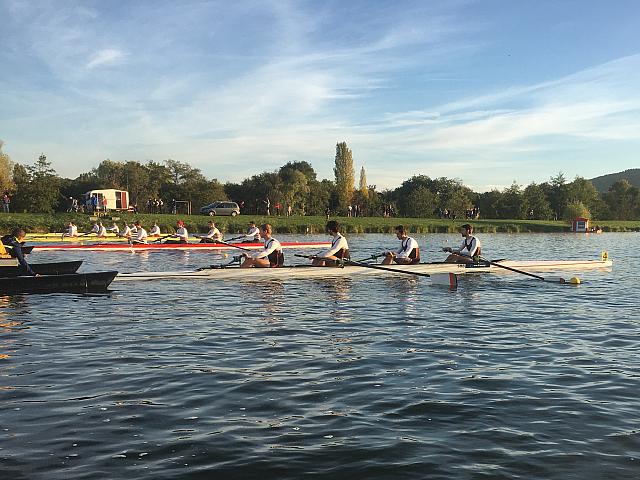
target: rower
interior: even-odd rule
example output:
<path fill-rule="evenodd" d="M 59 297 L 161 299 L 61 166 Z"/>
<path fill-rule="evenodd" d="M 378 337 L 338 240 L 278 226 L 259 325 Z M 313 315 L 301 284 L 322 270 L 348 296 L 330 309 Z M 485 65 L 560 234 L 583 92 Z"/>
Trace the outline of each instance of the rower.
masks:
<path fill-rule="evenodd" d="M 451 263 L 474 263 L 481 254 L 481 243 L 473 234 L 473 227 L 469 224 L 465 224 L 460 227 L 459 231 L 463 238 L 463 241 L 459 249 L 454 250 L 450 247 L 444 247 L 442 251 L 451 253 L 444 262 Z"/>
<path fill-rule="evenodd" d="M 248 223 L 249 227 L 242 243 L 252 243 L 259 242 L 261 239 L 260 229 L 256 225 L 255 220 Z"/>
<path fill-rule="evenodd" d="M 97 237 L 101 238 L 105 238 L 107 235 L 107 231 L 102 222 L 98 222 L 98 228 Z"/>
<path fill-rule="evenodd" d="M 389 251 L 385 252 L 385 258 L 382 263 L 384 265 L 388 265 L 393 263 L 405 265 L 412 264 L 416 264 L 420 262 L 420 258 L 419 247 L 417 241 L 408 235 L 406 228 L 402 224 L 395 227 L 396 236 L 401 242 L 400 248 L 396 252 Z"/>
<path fill-rule="evenodd" d="M 160 237 L 161 233 L 160 228 L 157 224 L 158 223 L 154 222 L 148 234 L 151 237 Z"/>
<path fill-rule="evenodd" d="M 116 222 L 113 222 L 112 226 L 106 229 L 107 232 L 109 232 L 119 235 L 120 230 L 119 227 Z"/>
<path fill-rule="evenodd" d="M 272 226 L 269 224 L 263 224 L 261 227 L 262 236 L 264 237 L 265 241 L 263 250 L 258 252 L 249 254 L 245 253 L 242 255 L 245 259 L 240 268 L 258 267 L 258 268 L 281 267 L 284 263 L 284 256 L 280 242 L 272 237 Z"/>
<path fill-rule="evenodd" d="M 24 241 L 26 234 L 24 230 L 20 228 L 15 228 L 10 235 L 6 235 L 1 238 L 2 244 L 10 247 L 9 252 L 10 255 L 18 260 L 21 271 L 31 276 L 39 276 L 31 268 L 25 258 L 22 249 L 22 242 Z"/>
<path fill-rule="evenodd" d="M 132 231 L 128 224 L 125 221 L 123 230 L 119 235 L 120 237 L 130 239 L 132 236 Z"/>
<path fill-rule="evenodd" d="M 98 235 L 99 231 L 100 231 L 100 227 L 98 224 L 98 222 L 94 221 L 91 229 L 88 233 L 87 231 L 87 235 L 93 234 Z"/>
<path fill-rule="evenodd" d="M 314 266 L 340 266 L 341 260 L 347 260 L 350 258 L 348 245 L 347 241 L 340 232 L 341 227 L 337 221 L 333 220 L 326 223 L 326 231 L 334 237 L 330 248 L 314 257 L 312 264 Z"/>
<path fill-rule="evenodd" d="M 166 240 L 165 243 L 174 244 L 178 243 L 182 244 L 184 243 L 188 243 L 188 239 L 189 235 L 187 229 L 185 228 L 185 224 L 183 220 L 178 220 L 176 224 L 177 228 L 175 234 L 171 235 L 172 237 L 176 237 L 176 239 Z"/>
<path fill-rule="evenodd" d="M 134 224 L 136 228 L 136 237 L 134 238 L 129 238 L 129 243 L 132 244 L 147 244 L 147 238 L 148 236 L 146 230 L 141 226 L 141 222 L 137 220 Z"/>
<path fill-rule="evenodd" d="M 222 235 L 221 233 L 213 221 L 208 221 L 208 225 L 210 229 L 206 235 L 201 237 L 200 243 L 216 243 L 222 240 Z"/>
<path fill-rule="evenodd" d="M 67 227 L 67 231 L 62 234 L 62 239 L 66 236 L 71 237 L 76 237 L 78 236 L 78 232 L 77 227 L 72 221 L 69 221 L 66 226 Z"/>

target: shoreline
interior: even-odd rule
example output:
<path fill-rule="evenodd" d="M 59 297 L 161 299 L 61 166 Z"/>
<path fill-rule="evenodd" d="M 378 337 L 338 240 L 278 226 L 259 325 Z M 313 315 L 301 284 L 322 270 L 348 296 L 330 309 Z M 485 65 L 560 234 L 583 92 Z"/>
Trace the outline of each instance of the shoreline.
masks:
<path fill-rule="evenodd" d="M 496 219 L 477 219 L 479 220 L 387 217 L 332 217 L 331 218 L 341 223 L 346 234 L 371 233 L 393 233 L 396 225 L 403 224 L 413 233 L 457 233 L 459 226 L 465 223 L 473 224 L 475 233 L 570 233 L 570 223 L 565 221 Z M 326 220 L 325 216 L 276 216 L 242 215 L 234 217 L 211 217 L 203 215 L 139 214 L 113 212 L 105 217 L 100 217 L 106 227 L 110 226 L 116 218 L 120 227 L 124 222 L 131 223 L 138 219 L 147 227 L 153 222 L 157 222 L 163 233 L 174 233 L 176 220 L 180 219 L 184 220 L 189 231 L 195 233 L 208 231 L 207 222 L 213 219 L 222 232 L 230 234 L 245 233 L 248 222 L 254 220 L 257 224 L 270 222 L 276 233 L 305 234 L 323 233 Z M 85 214 L 67 213 L 43 214 L 13 213 L 2 213 L 0 217 L 0 233 L 5 234 L 15 227 L 24 228 L 27 233 L 44 233 L 61 232 L 66 222 L 73 221 L 80 231 L 88 231 L 92 222 L 96 217 Z M 593 226 L 597 225 L 605 232 L 640 232 L 640 220 L 630 221 L 604 220 L 593 222 Z"/>

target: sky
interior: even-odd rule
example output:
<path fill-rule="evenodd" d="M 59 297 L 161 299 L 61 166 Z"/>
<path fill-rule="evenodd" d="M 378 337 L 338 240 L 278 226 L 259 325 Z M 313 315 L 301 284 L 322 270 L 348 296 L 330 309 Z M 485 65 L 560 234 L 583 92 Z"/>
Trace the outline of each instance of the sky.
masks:
<path fill-rule="evenodd" d="M 640 3 L 634 0 L 594 1 L 499 0 L 199 1 L 82 1 L 0 0 L 0 139 L 14 163 L 31 164 L 44 152 L 60 176 L 75 178 L 108 158 L 115 161 L 179 160 L 200 169 L 208 177 L 231 183 L 297 160 L 310 162 L 320 177 L 332 179 L 336 143 L 346 141 L 353 154 L 357 179 L 363 165 L 369 182 L 379 189 L 394 188 L 413 175 L 455 178 L 477 191 L 543 182 L 561 171 L 569 181 L 577 176 L 589 178 L 640 166 Z"/>

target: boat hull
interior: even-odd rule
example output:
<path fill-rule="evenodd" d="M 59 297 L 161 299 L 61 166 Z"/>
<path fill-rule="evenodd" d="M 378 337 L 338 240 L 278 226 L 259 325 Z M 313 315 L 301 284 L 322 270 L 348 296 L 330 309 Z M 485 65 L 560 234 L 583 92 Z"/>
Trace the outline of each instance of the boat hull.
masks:
<path fill-rule="evenodd" d="M 64 274 L 62 275 L 24 276 L 9 278 L 0 278 L 0 295 L 6 295 L 28 293 L 104 293 L 119 272 L 113 271 L 104 272 Z"/>
<path fill-rule="evenodd" d="M 160 243 L 138 244 L 133 245 L 113 243 L 102 243 L 81 245 L 75 244 L 61 244 L 34 245 L 34 251 L 54 251 L 58 250 L 75 251 L 127 252 L 146 251 L 182 250 L 199 251 L 224 251 L 244 249 L 253 250 L 264 249 L 264 243 L 245 243 L 237 244 L 237 247 L 223 244 L 207 243 L 194 243 L 178 244 Z M 281 242 L 282 248 L 287 249 L 298 249 L 313 248 L 320 249 L 330 247 L 330 242 Z"/>
<path fill-rule="evenodd" d="M 72 274 L 76 272 L 83 262 L 80 259 L 79 261 L 63 262 L 57 262 L 37 264 L 31 263 L 30 264 L 31 269 L 37 274 L 44 275 L 53 275 Z M 0 278 L 16 277 L 24 274 L 19 266 L 0 266 Z"/>
<path fill-rule="evenodd" d="M 471 266 L 463 264 L 437 262 L 412 265 L 387 265 L 384 270 L 353 265 L 347 265 L 343 267 L 315 267 L 307 265 L 303 265 L 275 268 L 260 268 L 242 269 L 236 266 L 232 267 L 210 268 L 199 271 L 178 271 L 156 272 L 122 273 L 117 276 L 116 281 L 172 279 L 229 279 L 252 280 L 302 278 L 322 278 L 361 275 L 406 275 L 407 272 L 421 274 L 430 274 L 451 273 L 460 274 L 483 273 L 510 273 L 507 269 L 489 265 Z M 583 270 L 603 268 L 609 268 L 613 265 L 611 260 L 602 261 L 598 260 L 566 260 L 562 261 L 500 261 L 502 265 L 530 272 L 557 270 Z"/>

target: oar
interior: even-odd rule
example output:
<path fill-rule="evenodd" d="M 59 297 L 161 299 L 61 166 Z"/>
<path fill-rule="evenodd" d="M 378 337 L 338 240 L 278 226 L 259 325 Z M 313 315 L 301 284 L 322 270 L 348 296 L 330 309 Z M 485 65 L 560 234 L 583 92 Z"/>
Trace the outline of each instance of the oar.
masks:
<path fill-rule="evenodd" d="M 385 256 L 384 252 L 379 254 L 374 254 L 361 260 L 357 260 L 357 262 L 365 262 L 370 260 L 374 260 L 381 257 Z"/>
<path fill-rule="evenodd" d="M 151 242 L 149 243 L 157 243 L 165 239 L 176 235 L 172 234 L 169 234 L 167 235 L 166 235 L 159 237 Z"/>
<path fill-rule="evenodd" d="M 511 267 L 501 264 L 495 261 L 493 261 L 480 257 L 480 259 L 490 264 L 513 272 L 518 273 L 534 278 L 547 282 L 564 284 L 567 283 L 575 284 L 579 283 L 579 279 L 574 277 L 568 281 L 561 277 L 545 277 L 527 272 Z"/>
<path fill-rule="evenodd" d="M 217 242 L 231 247 L 245 251 L 251 252 L 251 250 L 249 249 L 238 246 L 238 245 L 225 242 L 225 241 L 220 240 Z"/>
<path fill-rule="evenodd" d="M 227 240 L 226 241 L 228 242 L 240 239 L 245 237 L 245 235 L 241 235 L 243 236 L 234 237 Z"/>
<path fill-rule="evenodd" d="M 306 255 L 298 254 L 294 254 L 295 257 L 303 258 L 312 260 L 316 258 L 317 258 L 318 255 L 317 254 L 313 255 Z"/>
<path fill-rule="evenodd" d="M 348 260 L 344 260 L 345 263 L 357 266 L 392 272 L 426 277 L 430 278 L 431 282 L 436 285 L 443 285 L 448 287 L 453 290 L 457 288 L 457 276 L 453 273 L 429 274 L 385 267 L 379 265 L 375 265 Z"/>

